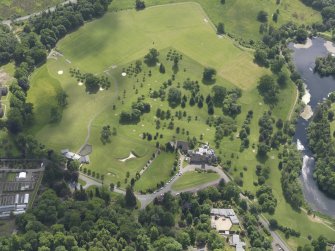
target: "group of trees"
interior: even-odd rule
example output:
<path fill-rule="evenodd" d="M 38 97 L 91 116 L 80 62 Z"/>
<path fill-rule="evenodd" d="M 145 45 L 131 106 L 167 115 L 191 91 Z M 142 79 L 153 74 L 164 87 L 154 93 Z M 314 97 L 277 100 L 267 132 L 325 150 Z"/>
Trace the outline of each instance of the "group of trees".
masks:
<path fill-rule="evenodd" d="M 82 0 L 75 4 L 70 3 L 63 6 L 58 6 L 55 11 L 51 12 L 45 12 L 41 15 L 33 17 L 30 22 L 25 28 L 27 30 L 31 30 L 37 33 L 40 37 L 41 41 L 48 50 L 54 47 L 58 40 L 65 36 L 66 34 L 71 32 L 75 30 L 84 24 L 84 21 L 88 21 L 102 16 L 107 10 L 111 0 L 100 0 L 96 1 Z"/>
<path fill-rule="evenodd" d="M 303 203 L 303 197 L 300 184 L 299 179 L 301 172 L 302 161 L 300 152 L 296 148 L 295 146 L 285 146 L 283 151 L 281 160 L 279 164 L 279 168 L 281 171 L 281 181 L 283 193 L 286 200 L 294 209 L 299 210 Z"/>
<path fill-rule="evenodd" d="M 323 26 L 319 25 L 318 26 L 319 29 L 326 30 L 330 28 L 334 27 L 335 23 L 335 10 L 334 1 L 332 0 L 302 0 L 302 2 L 309 6 L 310 6 L 320 11 L 323 19 Z"/>
<path fill-rule="evenodd" d="M 323 76 L 335 75 L 335 56 L 332 56 L 331 54 L 327 54 L 329 55 L 325 57 L 324 58 L 320 57 L 316 59 L 315 64 L 315 71 L 319 73 L 322 77 Z"/>
<path fill-rule="evenodd" d="M 53 190 L 45 190 L 39 197 L 34 208 L 16 218 L 18 233 L 8 236 L 0 236 L 0 249 L 4 251 L 24 250 L 29 251 L 37 250 L 41 251 L 90 250 L 124 250 L 128 251 L 167 250 L 182 251 L 192 246 L 205 247 L 209 250 L 221 250 L 225 248 L 226 242 L 211 226 L 209 213 L 213 203 L 224 203 L 229 207 L 233 206 L 240 215 L 240 219 L 246 227 L 247 232 L 241 232 L 242 239 L 247 235 L 251 241 L 252 246 L 264 250 L 271 250 L 271 245 L 268 236 L 262 231 L 258 230 L 257 214 L 253 215 L 247 212 L 247 202 L 240 199 L 238 187 L 233 183 L 225 185 L 222 181 L 218 187 L 210 187 L 193 195 L 189 193 L 182 193 L 177 197 L 173 197 L 169 192 L 156 199 L 153 204 L 140 211 L 136 211 L 136 199 L 131 187 L 127 188 L 125 198 L 121 195 L 113 198 L 107 188 L 97 188 L 86 192 L 82 187 L 74 193 L 73 198 L 59 198 Z"/>
<path fill-rule="evenodd" d="M 277 204 L 277 201 L 272 192 L 272 188 L 268 186 L 264 185 L 257 190 L 256 194 L 258 201 L 258 203 L 262 212 L 267 212 L 271 214 L 274 214 Z"/>
<path fill-rule="evenodd" d="M 149 113 L 151 109 L 150 104 L 148 103 L 143 102 L 142 100 L 138 100 L 138 101 L 133 103 L 131 111 L 129 112 L 122 111 L 120 115 L 119 122 L 121 124 L 137 124 L 140 120 L 141 115 L 142 115 L 145 113 Z"/>
<path fill-rule="evenodd" d="M 239 132 L 239 136 L 241 140 L 241 145 L 240 150 L 242 151 L 247 148 L 249 147 L 249 145 L 250 141 L 249 141 L 248 137 L 250 134 L 250 126 L 249 126 L 253 117 L 253 111 L 251 110 L 249 110 L 245 120 L 240 131 Z"/>
<path fill-rule="evenodd" d="M 335 173 L 334 169 L 335 163 L 335 146 L 332 137 L 330 129 L 330 122 L 333 118 L 333 114 L 331 110 L 331 101 L 327 100 L 319 105 L 316 110 L 314 115 L 313 120 L 310 124 L 307 129 L 308 143 L 310 148 L 316 157 L 316 168 L 314 174 L 316 180 L 320 189 L 329 195 L 335 198 Z"/>
<path fill-rule="evenodd" d="M 265 75 L 260 78 L 258 86 L 259 93 L 262 95 L 265 103 L 273 105 L 273 104 L 277 103 L 278 99 L 278 95 L 277 97 L 279 90 L 277 85 L 275 82 L 274 78 L 270 75 Z"/>
<path fill-rule="evenodd" d="M 108 78 L 104 76 L 98 77 L 93 74 L 89 73 L 87 73 L 83 75 L 83 78 L 86 89 L 87 92 L 92 93 L 96 93 L 100 88 L 105 89 L 109 89 L 111 83 Z"/>

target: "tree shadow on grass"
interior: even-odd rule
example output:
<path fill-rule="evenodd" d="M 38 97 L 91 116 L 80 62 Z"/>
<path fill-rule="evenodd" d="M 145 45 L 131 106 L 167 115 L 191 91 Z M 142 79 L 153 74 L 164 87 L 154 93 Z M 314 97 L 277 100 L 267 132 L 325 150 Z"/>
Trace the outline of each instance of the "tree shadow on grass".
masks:
<path fill-rule="evenodd" d="M 216 83 L 216 79 L 214 79 L 208 80 L 203 78 L 202 81 L 203 84 L 208 85 L 214 85 Z"/>
<path fill-rule="evenodd" d="M 258 154 L 257 153 L 256 158 L 260 163 L 265 164 L 265 162 L 270 158 L 266 155 L 262 155 Z"/>

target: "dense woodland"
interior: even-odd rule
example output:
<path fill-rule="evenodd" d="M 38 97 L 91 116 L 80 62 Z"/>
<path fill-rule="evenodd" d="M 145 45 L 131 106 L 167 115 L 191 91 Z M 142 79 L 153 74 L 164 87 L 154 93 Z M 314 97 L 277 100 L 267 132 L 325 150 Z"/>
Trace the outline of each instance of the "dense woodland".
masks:
<path fill-rule="evenodd" d="M 316 179 L 321 190 L 325 192 L 330 196 L 335 197 L 335 145 L 333 137 L 331 134 L 330 126 L 330 122 L 334 120 L 334 113 L 331 109 L 331 104 L 333 100 L 333 95 L 331 95 L 329 99 L 330 99 L 319 105 L 316 111 L 312 121 L 309 126 L 307 131 L 308 135 L 308 140 L 309 146 L 315 156 L 316 162 L 316 169 L 314 175 Z"/>

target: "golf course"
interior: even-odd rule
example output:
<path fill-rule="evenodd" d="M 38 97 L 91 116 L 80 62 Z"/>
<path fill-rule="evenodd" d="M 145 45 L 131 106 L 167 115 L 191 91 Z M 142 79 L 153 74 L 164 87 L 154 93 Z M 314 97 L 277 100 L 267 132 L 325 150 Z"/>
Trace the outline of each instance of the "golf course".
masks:
<path fill-rule="evenodd" d="M 227 25 L 227 30 L 239 36 L 247 33 L 248 39 L 260 39 L 257 21 L 250 26 L 246 25 L 253 15 L 253 21 L 257 13 L 264 5 L 270 13 L 276 9 L 275 3 L 267 4 L 262 0 L 255 10 L 250 0 L 227 1 L 225 15 L 221 16 L 218 8 L 210 4 L 211 0 L 182 3 L 178 1 L 160 1 L 163 5 L 149 7 L 142 11 L 130 9 L 134 1 L 122 0 L 111 3 L 110 9 L 102 18 L 87 23 L 76 31 L 66 36 L 58 42 L 56 48 L 50 52 L 47 63 L 36 69 L 31 77 L 31 84 L 27 100 L 34 104 L 35 122 L 28 132 L 49 148 L 59 152 L 64 148 L 77 153 L 87 144 L 93 145 L 89 164 L 83 165 L 82 170 L 98 173 L 104 177 L 103 184 L 119 183 L 121 188 L 125 188 L 147 165 L 148 167 L 135 182 L 134 188 L 137 192 L 156 188 L 157 183 L 169 181 L 176 161 L 175 153 L 164 152 L 154 158 L 158 145 L 165 146 L 169 141 L 182 140 L 186 141 L 195 137 L 199 142 L 208 143 L 215 150 L 215 154 L 225 162 L 231 161 L 232 165 L 226 170 L 232 177 L 242 179 L 241 189 L 255 193 L 258 189 L 256 185 L 258 178 L 254 169 L 259 164 L 270 167 L 269 179 L 265 182 L 271 186 L 278 203 L 275 214 L 266 216 L 280 220 L 282 224 L 298 230 L 304 238 L 291 237 L 288 243 L 293 248 L 308 242 L 307 236 L 322 232 L 328 239 L 334 239 L 335 231 L 327 226 L 310 218 L 306 213 L 294 211 L 284 198 L 281 186 L 278 154 L 280 150 L 272 149 L 265 158 L 257 158 L 257 145 L 259 137 L 259 118 L 266 112 L 271 110 L 273 119 L 286 121 L 294 108 L 297 96 L 296 86 L 290 79 L 285 87 L 279 89 L 277 106 L 271 107 L 265 103 L 257 88 L 259 80 L 264 74 L 271 74 L 271 70 L 254 64 L 254 51 L 243 47 L 226 35 L 217 35 L 215 24 L 223 18 Z M 198 88 L 199 97 L 205 98 L 212 93 L 213 86 L 225 87 L 229 91 L 241 90 L 241 95 L 237 100 L 241 111 L 232 120 L 237 130 L 222 139 L 218 146 L 215 141 L 216 127 L 210 120 L 223 116 L 222 107 L 214 107 L 213 115 L 209 115 L 206 103 L 191 105 L 193 87 Z M 288 21 L 294 13 L 285 12 L 285 8 L 292 10 L 296 7 L 297 23 L 315 22 L 321 16 L 313 10 L 302 5 L 301 1 L 284 1 L 280 6 L 283 18 L 278 25 Z M 216 180 L 219 176 L 214 173 L 195 173 L 191 172 L 180 178 L 172 189 L 181 190 Z M 73 74 L 73 70 L 106 78 L 112 83 L 108 89 L 100 88 L 96 93 L 90 93 L 79 79 Z M 140 101 L 150 105 L 150 111 L 141 114 L 139 123 L 120 123 L 120 114 L 131 111 L 133 104 Z M 250 124 L 249 147 L 241 151 L 241 141 L 238 134 L 248 114 L 248 110 L 254 112 Z M 62 92 L 67 94 L 67 106 L 61 109 L 61 117 L 57 122 L 51 121 L 50 115 L 57 104 L 57 95 Z M 168 91 L 172 88 L 178 89 L 186 101 L 184 107 L 180 105 L 171 106 L 168 99 Z M 158 51 L 158 62 L 153 65 L 145 63 L 145 57 L 152 48 Z M 216 72 L 215 79 L 209 83 L 203 80 L 203 72 L 206 67 L 214 68 Z M 113 132 L 109 142 L 102 142 L 101 133 L 104 126 L 112 128 Z M 170 114 L 169 118 L 159 119 L 157 110 Z M 241 22 L 234 22 L 233 18 L 240 9 L 245 11 L 237 13 Z M 184 82 L 192 82 L 192 88 L 187 89 Z M 147 1 L 148 6 L 153 5 L 156 1 Z M 155 96 L 157 92 L 165 95 Z M 242 4 L 243 8 L 235 7 Z M 163 73 L 161 65 L 165 67 Z"/>

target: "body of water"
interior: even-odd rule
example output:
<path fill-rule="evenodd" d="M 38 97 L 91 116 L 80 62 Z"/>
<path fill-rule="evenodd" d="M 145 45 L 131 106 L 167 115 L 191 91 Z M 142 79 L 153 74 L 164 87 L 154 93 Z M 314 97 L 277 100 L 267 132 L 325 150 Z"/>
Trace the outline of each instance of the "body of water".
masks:
<path fill-rule="evenodd" d="M 318 103 L 323 101 L 327 97 L 329 93 L 335 91 L 335 77 L 321 77 L 313 71 L 315 66 L 315 59 L 318 57 L 324 57 L 329 53 L 324 45 L 326 41 L 321 38 L 314 38 L 312 41 L 312 46 L 308 48 L 294 48 L 293 44 L 289 45 L 293 52 L 293 60 L 296 68 L 304 81 L 311 96 L 309 104 L 314 111 Z M 315 167 L 315 163 L 307 144 L 307 137 L 306 130 L 311 119 L 307 121 L 299 117 L 296 129 L 295 139 L 299 149 L 303 154 L 303 163 L 301 179 L 303 186 L 303 193 L 306 201 L 307 201 L 311 208 L 324 214 L 335 217 L 335 200 L 328 197 L 321 191 L 319 189 L 316 182 L 313 178 L 313 172 Z"/>

